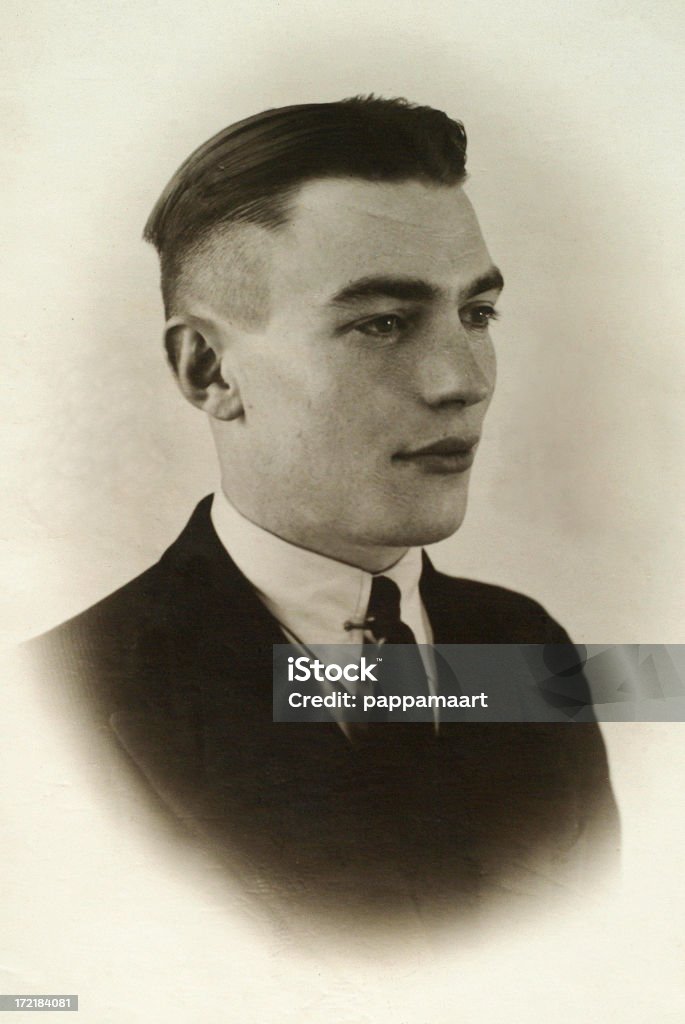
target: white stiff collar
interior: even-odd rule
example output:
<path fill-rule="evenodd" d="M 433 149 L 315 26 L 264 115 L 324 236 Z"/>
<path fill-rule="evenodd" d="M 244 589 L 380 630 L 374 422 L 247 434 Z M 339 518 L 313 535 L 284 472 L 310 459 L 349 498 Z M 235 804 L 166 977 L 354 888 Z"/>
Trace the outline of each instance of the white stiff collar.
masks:
<path fill-rule="evenodd" d="M 220 541 L 245 577 L 250 581 L 262 602 L 292 638 L 306 645 L 362 643 L 362 630 L 345 630 L 346 621 L 361 622 L 366 614 L 373 577 L 371 573 L 293 544 L 267 531 L 244 517 L 228 500 L 219 487 L 212 502 L 211 519 Z M 401 613 L 403 621 L 412 629 L 418 643 L 431 643 L 432 638 L 419 593 L 419 584 L 422 568 L 421 548 L 410 548 L 392 567 L 379 574 L 391 578 L 401 590 Z"/>

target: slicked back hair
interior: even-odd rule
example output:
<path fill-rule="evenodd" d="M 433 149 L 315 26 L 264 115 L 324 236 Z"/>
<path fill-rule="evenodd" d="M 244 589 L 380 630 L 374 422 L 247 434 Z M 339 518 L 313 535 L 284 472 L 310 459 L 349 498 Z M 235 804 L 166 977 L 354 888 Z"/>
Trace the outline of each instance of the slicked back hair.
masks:
<path fill-rule="evenodd" d="M 337 102 L 296 105 L 268 110 L 225 128 L 194 151 L 177 170 L 158 199 L 144 229 L 144 238 L 155 246 L 160 256 L 163 299 L 167 316 L 174 312 L 176 290 L 184 264 L 218 225 L 253 224 L 274 230 L 288 221 L 289 203 L 299 186 L 308 181 L 325 178 L 355 178 L 375 182 L 398 182 L 409 180 L 448 185 L 460 184 L 465 178 L 466 134 L 463 125 L 432 107 L 414 105 L 404 100 L 369 97 L 353 97 Z"/>

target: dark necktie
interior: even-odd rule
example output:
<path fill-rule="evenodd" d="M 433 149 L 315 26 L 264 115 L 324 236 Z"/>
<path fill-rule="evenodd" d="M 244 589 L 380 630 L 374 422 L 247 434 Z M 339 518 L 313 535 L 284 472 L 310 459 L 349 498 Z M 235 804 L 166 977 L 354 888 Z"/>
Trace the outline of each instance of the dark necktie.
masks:
<path fill-rule="evenodd" d="M 416 639 L 411 629 L 402 621 L 400 608 L 401 594 L 399 587 L 389 578 L 381 575 L 373 577 L 371 592 L 367 613 L 366 622 L 368 630 L 377 644 L 382 642 L 394 644 L 416 644 Z"/>
<path fill-rule="evenodd" d="M 411 693 L 419 685 L 423 691 L 426 681 L 425 670 L 416 643 L 416 639 L 412 630 L 401 618 L 401 591 L 392 579 L 381 575 L 373 577 L 371 592 L 365 622 L 365 637 L 364 646 L 368 659 L 380 658 L 376 681 L 369 692 L 377 698 L 405 688 L 402 683 L 403 676 Z M 388 719 L 387 709 L 376 708 L 366 715 L 368 721 L 380 722 Z M 394 650 L 386 645 L 403 645 L 402 650 Z"/>

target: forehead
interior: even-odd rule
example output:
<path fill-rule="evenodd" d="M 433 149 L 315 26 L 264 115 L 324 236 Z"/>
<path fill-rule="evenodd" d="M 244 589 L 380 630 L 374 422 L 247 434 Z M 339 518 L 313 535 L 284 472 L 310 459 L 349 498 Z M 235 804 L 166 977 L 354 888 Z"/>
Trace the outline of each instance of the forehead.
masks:
<path fill-rule="evenodd" d="M 427 185 L 420 182 L 378 183 L 347 179 L 330 179 L 307 183 L 299 191 L 288 223 L 275 240 L 275 261 L 273 268 L 282 285 L 291 289 L 312 291 L 324 299 L 347 281 L 369 275 L 420 277 L 440 288 L 457 290 L 469 280 L 490 269 L 491 260 L 470 202 L 460 186 Z"/>

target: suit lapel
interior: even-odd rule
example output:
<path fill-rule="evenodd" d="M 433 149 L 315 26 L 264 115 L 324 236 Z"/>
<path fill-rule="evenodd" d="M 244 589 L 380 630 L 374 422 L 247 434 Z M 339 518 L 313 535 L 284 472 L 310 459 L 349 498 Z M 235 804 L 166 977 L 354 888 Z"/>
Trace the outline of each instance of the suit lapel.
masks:
<path fill-rule="evenodd" d="M 423 551 L 423 568 L 420 584 L 421 597 L 431 625 L 434 645 L 459 643 L 459 619 L 455 612 L 455 601 L 458 602 L 459 596 L 457 589 L 458 581 L 445 577 L 436 571 L 425 551 Z M 450 594 L 447 593 L 446 584 L 450 584 Z"/>
<path fill-rule="evenodd" d="M 210 520 L 211 497 L 201 501 L 184 531 L 163 556 L 157 568 L 162 576 L 159 597 L 167 602 L 165 635 L 156 641 L 159 660 L 166 675 L 164 700 L 145 701 L 114 711 L 109 720 L 121 743 L 166 803 L 177 809 L 179 792 L 185 808 L 203 806 L 209 796 L 227 785 L 238 788 L 245 772 L 260 772 L 260 766 L 277 756 L 279 748 L 303 746 L 316 738 L 315 746 L 345 747 L 347 741 L 335 723 L 319 723 L 314 731 L 307 723 L 273 725 L 272 645 L 286 643 L 280 627 L 265 608 L 218 539 Z M 161 675 L 153 669 L 146 676 Z M 161 644 L 167 648 L 162 657 Z"/>

